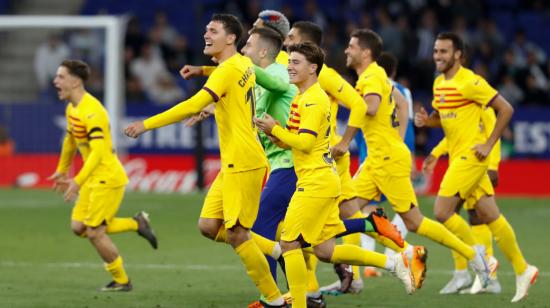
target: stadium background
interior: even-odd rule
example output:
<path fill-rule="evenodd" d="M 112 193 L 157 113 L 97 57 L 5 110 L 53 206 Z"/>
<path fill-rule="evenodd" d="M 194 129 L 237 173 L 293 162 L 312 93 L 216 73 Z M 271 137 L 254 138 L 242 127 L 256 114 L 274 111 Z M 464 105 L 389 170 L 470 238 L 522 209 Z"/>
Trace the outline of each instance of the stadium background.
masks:
<path fill-rule="evenodd" d="M 152 212 L 164 251 L 153 257 L 137 240 L 117 241 L 128 256 L 129 270 L 152 293 L 137 289 L 136 295 L 143 305 L 129 297 L 115 298 L 78 293 L 67 295 L 66 289 L 95 287 L 102 274 L 96 257 L 88 246 L 71 235 L 67 226 L 68 210 L 59 197 L 42 189 L 50 186 L 45 178 L 54 171 L 64 129 L 64 103 L 59 102 L 51 85 L 52 69 L 65 57 L 82 58 L 92 65 L 93 75 L 86 88 L 101 99 L 104 95 L 105 30 L 65 29 L 0 30 L 0 218 L 0 233 L 5 240 L 0 249 L 0 307 L 119 306 L 217 307 L 224 302 L 208 292 L 230 281 L 243 288 L 227 290 L 231 306 L 242 306 L 257 295 L 234 258 L 225 249 L 200 238 L 194 227 L 203 195 L 197 191 L 196 160 L 203 171 L 206 186 L 214 177 L 219 167 L 216 125 L 211 119 L 195 129 L 178 124 L 149 133 L 136 141 L 120 137 L 117 147 L 130 177 L 129 189 L 137 192 L 128 194 L 121 212 L 129 214 L 141 208 Z M 0 15 L 66 15 L 81 16 L 114 15 L 124 20 L 124 52 L 120 57 L 124 64 L 124 83 L 123 116 L 117 120 L 120 128 L 129 122 L 161 111 L 193 94 L 205 80 L 184 81 L 177 73 L 183 64 L 210 64 L 202 54 L 204 27 L 214 12 L 228 12 L 239 16 L 246 26 L 251 25 L 260 10 L 267 9 L 281 10 L 292 21 L 309 20 L 317 22 L 325 30 L 323 46 L 327 54 L 327 62 L 353 83 L 356 76 L 344 66 L 344 51 L 351 29 L 362 27 L 373 28 L 383 37 L 386 49 L 397 55 L 400 61 L 397 80 L 412 89 L 415 111 L 421 106 L 430 109 L 434 65 L 431 56 L 433 42 L 438 31 L 449 30 L 460 33 L 468 44 L 468 65 L 491 82 L 514 106 L 516 112 L 502 139 L 503 159 L 497 191 L 502 208 L 514 225 L 528 258 L 541 269 L 541 280 L 548 276 L 547 247 L 536 242 L 537 235 L 544 234 L 549 214 L 550 179 L 550 4 L 546 1 L 495 0 L 481 1 L 470 0 L 454 1 L 439 0 L 377 1 L 346 0 L 266 1 L 84 0 L 0 0 Z M 433 297 L 449 276 L 450 260 L 434 257 L 429 260 L 436 269 L 428 286 L 414 301 L 426 305 L 505 305 L 513 293 L 513 279 L 509 265 L 504 265 L 502 280 L 508 295 L 495 298 L 482 297 L 466 302 L 460 297 L 447 298 Z M 389 278 L 383 278 L 380 285 L 367 286 L 367 296 L 329 300 L 334 305 L 358 305 L 367 298 L 374 301 L 401 291 Z M 418 164 L 442 136 L 441 131 L 415 129 Z M 422 194 L 433 195 L 447 164 L 443 159 L 433 177 L 417 187 Z M 550 299 L 542 290 L 550 286 L 543 281 L 533 292 L 531 306 L 548 306 Z M 431 213 L 432 196 L 420 198 L 426 213 Z M 409 300 L 399 297 L 388 306 L 406 305 Z M 329 268 L 319 274 L 328 283 L 332 277 Z M 448 252 L 437 247 L 432 250 L 435 255 L 449 256 Z M 47 289 L 50 295 L 36 296 L 32 290 Z M 93 281 L 74 279 L 74 272 Z M 343 111 L 338 117 L 343 124 L 347 115 Z M 384 292 L 373 293 L 381 285 Z M 161 277 L 152 274 L 152 270 L 162 273 Z M 168 286 L 166 280 L 178 282 Z M 203 150 L 196 150 L 201 143 Z"/>

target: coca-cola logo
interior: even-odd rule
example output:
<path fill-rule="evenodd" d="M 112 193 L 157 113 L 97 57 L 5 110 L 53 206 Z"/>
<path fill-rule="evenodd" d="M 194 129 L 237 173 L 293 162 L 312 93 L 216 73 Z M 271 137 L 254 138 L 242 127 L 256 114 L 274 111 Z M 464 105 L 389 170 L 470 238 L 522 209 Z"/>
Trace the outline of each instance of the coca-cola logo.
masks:
<path fill-rule="evenodd" d="M 170 192 L 188 193 L 196 190 L 197 175 L 195 170 L 185 170 L 171 169 L 165 170 L 153 169 L 149 170 L 147 160 L 143 158 L 133 158 L 124 163 L 124 167 L 128 176 L 129 180 L 127 188 L 132 191 L 166 193 Z M 204 161 L 205 179 L 205 183 L 208 187 L 212 182 L 220 169 L 220 163 L 218 159 L 209 159 Z"/>

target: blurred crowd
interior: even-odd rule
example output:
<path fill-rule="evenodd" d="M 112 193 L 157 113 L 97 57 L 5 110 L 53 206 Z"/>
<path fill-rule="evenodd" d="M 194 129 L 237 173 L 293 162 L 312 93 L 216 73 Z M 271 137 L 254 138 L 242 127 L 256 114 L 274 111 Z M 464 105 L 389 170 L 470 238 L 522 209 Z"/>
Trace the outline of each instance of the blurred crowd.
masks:
<path fill-rule="evenodd" d="M 218 11 L 225 11 L 239 16 L 247 28 L 251 26 L 261 9 L 277 9 L 284 13 L 290 21 L 309 20 L 316 22 L 324 29 L 324 40 L 323 45 L 327 55 L 327 62 L 352 81 L 355 76 L 345 66 L 344 50 L 348 42 L 349 33 L 355 28 L 371 28 L 378 32 L 384 40 L 384 47 L 399 58 L 397 80 L 411 88 L 414 96 L 425 104 L 429 104 L 431 87 L 435 72 L 432 57 L 433 43 L 438 32 L 448 30 L 460 33 L 468 47 L 466 64 L 488 80 L 514 105 L 545 104 L 550 100 L 550 62 L 545 49 L 527 37 L 525 29 L 518 27 L 507 37 L 490 16 L 487 2 L 468 0 L 450 1 L 446 0 L 370 1 L 350 0 L 346 1 L 306 0 L 299 5 L 277 1 L 241 0 L 229 0 L 216 7 Z M 138 16 L 128 16 L 124 45 L 124 65 L 126 81 L 126 97 L 129 102 L 151 102 L 161 104 L 171 104 L 184 98 L 193 92 L 195 85 L 181 79 L 178 74 L 179 69 L 186 63 L 207 64 L 208 60 L 202 54 L 202 42 L 197 42 L 191 47 L 186 36 L 178 32 L 174 24 L 178 22 L 187 23 L 208 20 L 206 16 L 192 20 L 169 20 L 165 11 L 159 10 L 154 14 L 153 21 L 144 26 Z M 94 91 L 102 93 L 102 69 L 103 53 L 101 31 L 91 30 L 77 30 L 61 36 L 53 36 L 37 50 L 35 63 L 37 79 L 42 87 L 47 87 L 55 68 L 55 63 L 69 55 L 87 60 L 98 73 L 93 75 L 89 86 Z M 543 0 L 518 1 L 521 10 L 550 14 L 548 4 Z M 195 40 L 202 40 L 203 24 L 196 27 Z M 211 10 L 203 10 L 202 14 L 211 14 Z"/>

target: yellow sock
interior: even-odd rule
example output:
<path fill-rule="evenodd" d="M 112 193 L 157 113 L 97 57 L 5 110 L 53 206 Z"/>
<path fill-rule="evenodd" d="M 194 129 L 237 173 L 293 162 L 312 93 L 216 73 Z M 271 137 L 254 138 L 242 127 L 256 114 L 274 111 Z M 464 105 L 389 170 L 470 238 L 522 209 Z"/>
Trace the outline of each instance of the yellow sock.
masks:
<path fill-rule="evenodd" d="M 472 231 L 472 233 L 477 243 L 481 244 L 485 247 L 487 256 L 493 256 L 494 250 L 493 252 L 492 238 L 492 234 L 490 228 L 485 224 L 481 224 L 483 225 L 475 225 L 471 227 Z"/>
<path fill-rule="evenodd" d="M 253 240 L 248 240 L 235 248 L 235 252 L 238 254 L 246 268 L 248 276 L 250 277 L 257 287 L 262 295 L 269 301 L 273 301 L 280 298 L 281 294 L 270 272 L 269 266 L 266 259 Z"/>
<path fill-rule="evenodd" d="M 343 244 L 341 245 L 336 245 L 331 259 L 331 263 L 341 263 L 353 265 L 370 266 L 374 266 L 380 268 L 385 268 L 387 257 L 386 255 L 379 253 L 363 249 L 360 247 L 352 245 Z"/>
<path fill-rule="evenodd" d="M 309 248 L 302 249 L 306 265 L 307 271 L 307 286 L 306 291 L 311 293 L 318 292 L 320 288 L 319 289 L 319 284 L 316 275 L 316 271 L 318 260 L 314 253 L 312 247 L 307 247 Z"/>
<path fill-rule="evenodd" d="M 273 256 L 273 252 L 277 242 L 268 239 L 253 232 L 250 232 L 252 240 L 254 241 L 264 255 Z"/>
<path fill-rule="evenodd" d="M 463 241 L 456 236 L 454 231 L 461 228 L 461 223 L 464 223 L 472 241 L 473 241 L 473 236 L 471 236 L 471 232 L 469 227 L 463 219 L 455 214 L 445 222 L 445 226 L 437 222 L 426 217 L 424 217 L 417 230 L 417 234 L 424 236 L 453 250 L 470 260 L 472 260 L 475 256 L 475 250 L 471 247 L 476 243 L 468 244 L 467 242 Z"/>
<path fill-rule="evenodd" d="M 384 236 L 379 235 L 378 233 L 372 232 L 366 232 L 366 234 L 373 238 L 378 242 L 384 246 L 389 248 L 397 252 L 404 252 L 409 245 L 409 243 L 405 241 L 404 244 L 403 248 L 399 247 L 396 243 Z"/>
<path fill-rule="evenodd" d="M 306 266 L 303 254 L 301 249 L 293 249 L 282 254 L 284 258 L 286 266 L 286 273 L 289 286 L 290 292 L 292 296 L 292 308 L 306 308 L 306 296 L 307 274 Z"/>
<path fill-rule="evenodd" d="M 217 242 L 222 242 L 227 243 L 227 232 L 224 226 L 221 226 L 219 229 L 217 234 L 214 240 Z"/>
<path fill-rule="evenodd" d="M 467 259 L 457 252 L 453 250 L 451 250 L 455 268 L 456 271 L 466 270 L 468 266 L 467 261 Z"/>
<path fill-rule="evenodd" d="M 466 221 L 459 215 L 455 213 L 448 220 L 443 223 L 444 226 L 454 234 L 460 238 L 463 242 L 470 246 L 477 244 L 473 235 L 470 227 Z"/>
<path fill-rule="evenodd" d="M 110 234 L 119 233 L 129 231 L 137 231 L 138 227 L 138 224 L 136 220 L 132 218 L 114 218 L 108 223 L 106 231 Z"/>
<path fill-rule="evenodd" d="M 127 275 L 123 266 L 123 261 L 120 255 L 113 262 L 104 264 L 106 270 L 112 274 L 113 280 L 117 283 L 121 284 L 125 284 L 128 283 L 129 279 Z"/>
<path fill-rule="evenodd" d="M 527 263 L 523 256 L 521 251 L 518 245 L 515 234 L 513 229 L 504 216 L 500 215 L 498 219 L 489 224 L 488 225 L 498 245 L 506 257 L 511 262 L 515 272 L 517 276 L 518 275 L 523 273 L 527 267 Z"/>
<path fill-rule="evenodd" d="M 342 240 L 344 244 L 356 245 L 356 246 L 361 247 L 361 234 L 359 233 L 354 233 L 343 237 L 342 236 Z M 357 266 L 352 266 L 353 274 L 353 279 L 356 280 L 361 278 L 360 273 L 359 267 Z M 357 211 L 357 212 L 350 216 L 348 219 L 357 219 L 364 218 L 365 216 L 361 211 Z"/>

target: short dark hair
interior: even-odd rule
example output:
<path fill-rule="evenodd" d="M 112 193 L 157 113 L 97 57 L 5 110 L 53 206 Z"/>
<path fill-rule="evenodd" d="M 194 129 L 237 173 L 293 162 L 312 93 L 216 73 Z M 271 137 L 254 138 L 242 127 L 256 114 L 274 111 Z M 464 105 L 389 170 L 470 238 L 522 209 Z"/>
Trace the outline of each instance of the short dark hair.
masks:
<path fill-rule="evenodd" d="M 274 59 L 277 56 L 281 49 L 283 44 L 283 39 L 280 33 L 270 28 L 265 27 L 263 28 L 254 28 L 250 33 L 250 35 L 254 34 L 258 34 L 261 40 L 267 42 L 270 47 L 268 51 L 270 57 Z"/>
<path fill-rule="evenodd" d="M 288 53 L 297 52 L 305 56 L 305 57 L 310 63 L 317 64 L 316 74 L 318 76 L 322 68 L 324 60 L 324 54 L 321 48 L 317 45 L 311 42 L 297 43 L 299 44 L 290 45 L 288 48 Z"/>
<path fill-rule="evenodd" d="M 79 78 L 84 82 L 86 82 L 90 76 L 91 72 L 89 65 L 83 61 L 79 60 L 71 60 L 67 59 L 69 60 L 64 60 L 61 64 L 61 66 L 66 67 L 69 73 L 70 74 Z"/>
<path fill-rule="evenodd" d="M 376 61 L 378 65 L 380 65 L 385 71 L 387 75 L 391 78 L 396 74 L 398 64 L 398 60 L 392 53 L 388 52 L 382 52 Z"/>
<path fill-rule="evenodd" d="M 236 37 L 234 45 L 238 45 L 243 35 L 243 27 L 237 16 L 229 14 L 214 14 L 211 19 L 211 21 L 215 21 L 220 22 L 223 26 L 225 31 L 229 34 L 234 34 Z"/>
<path fill-rule="evenodd" d="M 375 32 L 369 29 L 356 29 L 351 33 L 351 37 L 357 38 L 359 46 L 363 49 L 369 49 L 371 52 L 373 60 L 376 62 L 382 51 L 383 45 L 382 38 Z"/>
<path fill-rule="evenodd" d="M 321 46 L 323 37 L 323 32 L 319 25 L 309 21 L 298 21 L 293 24 L 292 27 L 298 29 L 301 35 L 304 39 L 313 43 L 317 45 L 317 46 Z"/>
<path fill-rule="evenodd" d="M 436 40 L 449 40 L 452 42 L 454 50 L 457 51 L 455 50 L 461 51 L 461 52 L 464 57 L 465 53 L 465 47 L 464 42 L 461 37 L 457 34 L 453 32 L 442 32 L 437 35 Z"/>

